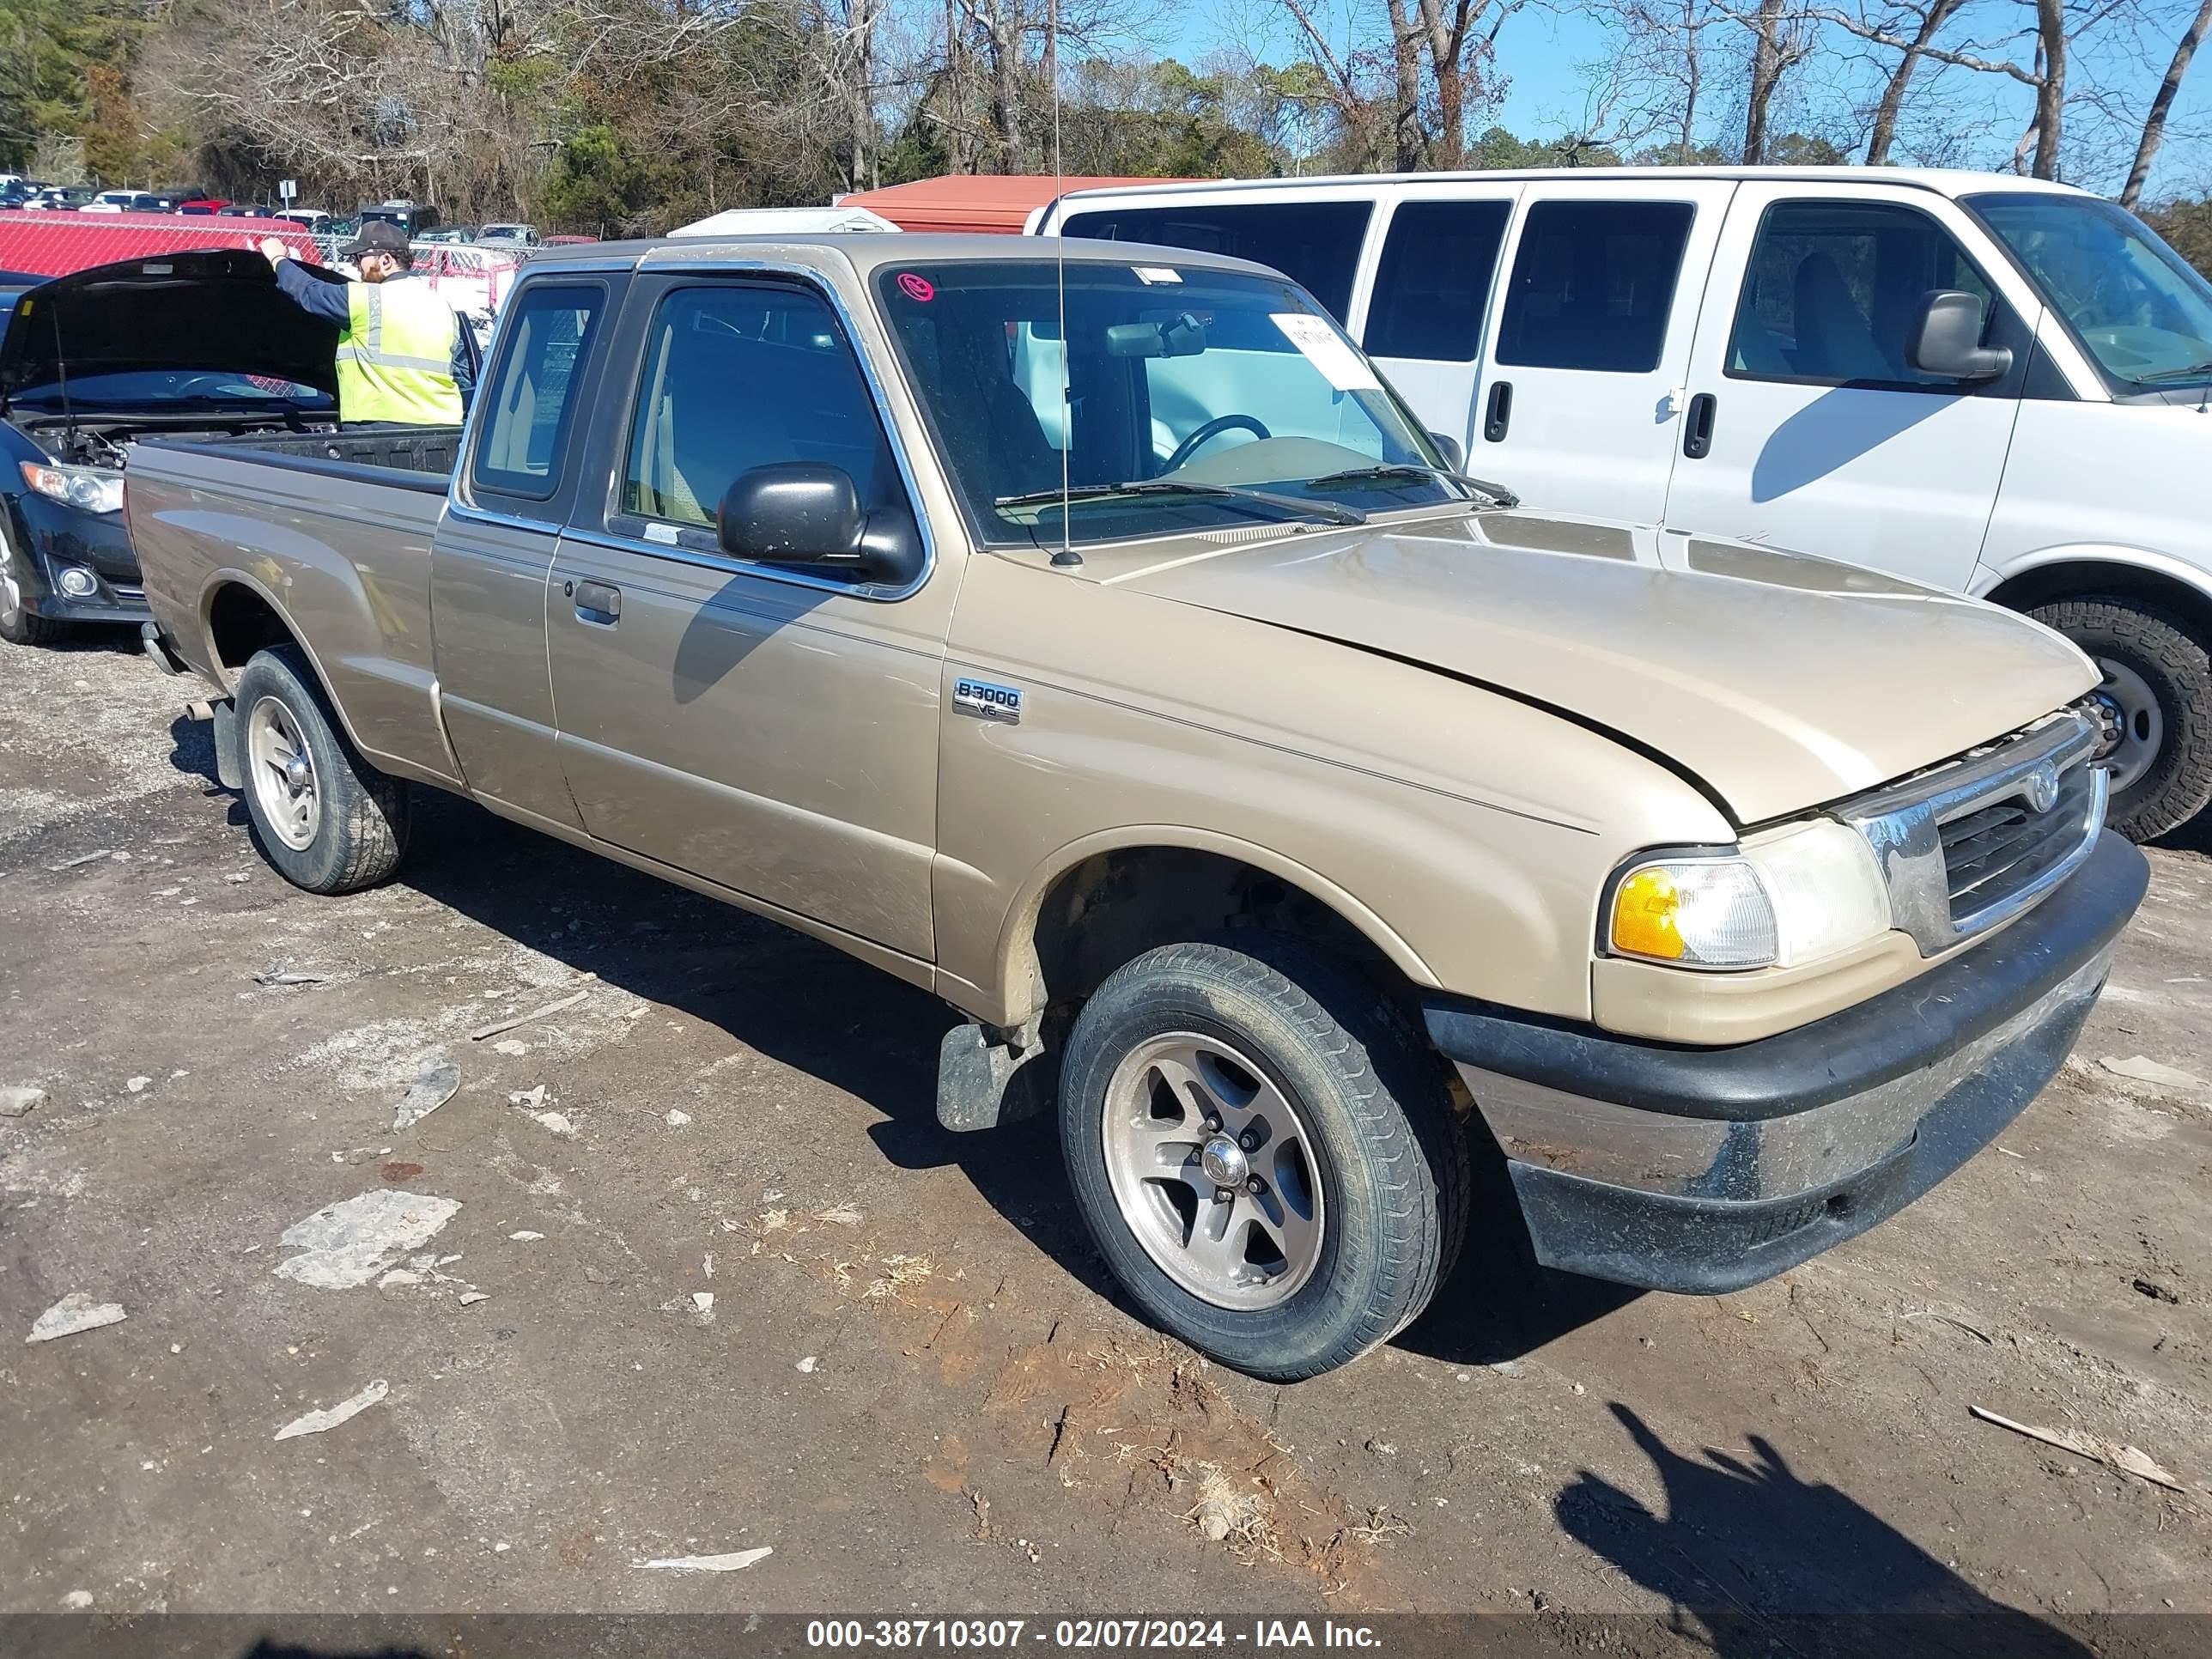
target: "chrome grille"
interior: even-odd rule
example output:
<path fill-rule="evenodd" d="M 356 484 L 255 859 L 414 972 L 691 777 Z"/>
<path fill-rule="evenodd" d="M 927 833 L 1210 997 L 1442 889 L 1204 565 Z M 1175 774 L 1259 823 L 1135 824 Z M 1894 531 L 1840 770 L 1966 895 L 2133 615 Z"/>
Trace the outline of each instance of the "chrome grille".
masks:
<path fill-rule="evenodd" d="M 2059 774 L 2057 798 L 2047 810 L 2039 811 L 2023 795 L 1976 809 L 1938 824 L 1954 924 L 1964 922 L 2044 877 L 2084 842 L 2094 793 L 2090 764 L 2084 759 Z"/>
<path fill-rule="evenodd" d="M 1923 956 L 1933 956 L 2030 908 L 2086 858 L 2104 823 L 2108 775 L 2091 763 L 2099 729 L 2086 714 L 2070 709 L 1990 746 L 1838 808 L 1835 815 L 1863 836 L 1876 855 L 1889 896 L 1893 924 L 1913 937 Z"/>

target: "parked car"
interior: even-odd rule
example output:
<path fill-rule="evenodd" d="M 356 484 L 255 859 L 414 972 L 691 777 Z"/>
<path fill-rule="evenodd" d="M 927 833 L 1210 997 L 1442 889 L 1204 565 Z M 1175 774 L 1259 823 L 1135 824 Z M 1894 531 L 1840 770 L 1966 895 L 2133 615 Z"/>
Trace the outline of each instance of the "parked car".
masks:
<path fill-rule="evenodd" d="M 134 441 L 154 432 L 188 437 L 277 430 L 312 433 L 335 424 L 335 329 L 308 316 L 280 294 L 267 261 L 253 251 L 175 253 L 85 270 L 16 292 L 0 348 L 0 639 L 16 645 L 48 643 L 77 623 L 139 624 L 149 616 L 120 512 L 125 471 Z"/>
<path fill-rule="evenodd" d="M 441 222 L 438 209 L 434 205 L 407 201 L 393 201 L 362 207 L 358 216 L 359 221 L 381 220 L 396 225 L 412 240 L 419 240 L 427 232 L 435 229 Z"/>
<path fill-rule="evenodd" d="M 51 186 L 39 191 L 27 203 L 27 206 L 36 210 L 52 211 L 80 211 L 92 202 L 94 196 L 89 190 L 74 186 Z"/>
<path fill-rule="evenodd" d="M 82 205 L 82 211 L 98 213 L 157 213 L 171 210 L 161 198 L 151 192 L 126 190 L 104 191 Z"/>
<path fill-rule="evenodd" d="M 1994 599 L 2057 627 L 2099 661 L 2116 823 L 2139 838 L 2172 830 L 2212 801 L 2212 532 L 2197 472 L 2212 369 L 2212 287 L 2132 214 L 2076 189 L 2007 176 L 1905 170 L 1639 168 L 1206 184 L 1080 192 L 1043 214 L 1039 228 L 1218 250 L 1279 265 L 1306 284 L 1355 334 L 1422 421 L 1512 479 L 1530 502 L 1798 549 Z"/>
<path fill-rule="evenodd" d="M 211 216 L 228 210 L 231 205 L 225 198 L 198 198 L 177 201 L 173 210 L 179 214 L 196 216 Z"/>
<path fill-rule="evenodd" d="M 218 216 L 225 217 L 270 218 L 277 216 L 276 210 L 265 205 L 230 203 L 218 209 Z"/>
<path fill-rule="evenodd" d="M 420 243 L 440 244 L 466 244 L 475 242 L 477 235 L 472 228 L 463 226 L 441 226 L 421 233 L 413 239 Z"/>
<path fill-rule="evenodd" d="M 541 239 L 533 226 L 520 223 L 490 223 L 483 226 L 476 233 L 475 240 L 480 244 L 492 244 L 534 248 L 541 245 Z"/>
<path fill-rule="evenodd" d="M 274 216 L 294 221 L 313 234 L 319 235 L 331 234 L 338 224 L 326 211 L 313 209 L 286 209 L 276 211 Z"/>
<path fill-rule="evenodd" d="M 0 343 L 3 341 L 16 302 L 23 293 L 50 280 L 48 276 L 40 274 L 0 269 Z"/>
<path fill-rule="evenodd" d="M 2103 829 L 2092 665 L 2058 635 L 1990 605 L 1801 555 L 1506 505 L 1507 491 L 1458 476 L 1310 295 L 1264 268 L 1162 248 L 863 233 L 738 256 L 690 243 L 615 245 L 534 256 L 503 312 L 492 369 L 465 432 L 338 434 L 308 453 L 291 439 L 141 445 L 125 509 L 156 617 L 149 648 L 216 696 L 217 759 L 273 866 L 308 891 L 343 893 L 387 878 L 408 845 L 411 780 L 802 929 L 956 1004 L 937 1085 L 940 1121 L 972 1130 L 1053 1100 L 1075 1206 L 1132 1299 L 1169 1331 L 1231 1365 L 1283 1380 L 1340 1365 L 1417 1317 L 1452 1268 L 1479 1160 L 1545 1263 L 1635 1285 L 1712 1293 L 1761 1280 L 1890 1215 L 1984 1146 L 2057 1070 L 2148 881 L 2143 855 Z"/>

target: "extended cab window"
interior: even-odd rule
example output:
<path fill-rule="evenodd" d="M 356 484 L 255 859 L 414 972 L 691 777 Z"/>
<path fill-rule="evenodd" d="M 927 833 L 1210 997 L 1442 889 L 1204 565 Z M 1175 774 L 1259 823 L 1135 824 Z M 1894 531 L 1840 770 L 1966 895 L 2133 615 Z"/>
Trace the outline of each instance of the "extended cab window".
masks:
<path fill-rule="evenodd" d="M 1549 201 L 1533 204 L 1527 212 L 1511 276 L 1496 356 L 1500 364 L 1597 372 L 1650 373 L 1660 362 L 1680 268 L 1696 210 L 1687 203 Z"/>
<path fill-rule="evenodd" d="M 477 489 L 538 499 L 551 495 L 573 407 L 570 392 L 605 294 L 598 284 L 540 283 L 529 286 L 514 301 L 503 325 L 507 344 L 489 403 L 471 477 Z"/>
<path fill-rule="evenodd" d="M 2002 311 L 1985 280 L 1945 229 L 1928 215 L 1909 207 L 1872 202 L 1808 201 L 1778 203 L 1766 210 L 1756 236 L 1735 321 L 1725 370 L 1732 377 L 1838 386 L 1856 382 L 1958 390 L 1957 382 L 1926 374 L 1907 362 L 1905 347 L 1921 301 L 1931 289 L 1964 290 L 1984 301 L 1984 341 Z"/>
<path fill-rule="evenodd" d="M 854 355 L 829 305 L 817 294 L 796 287 L 732 283 L 679 289 L 664 299 L 647 338 L 619 496 L 621 513 L 684 527 L 709 529 L 730 483 L 750 468 L 780 462 L 808 461 L 834 464 L 852 476 L 863 504 L 878 503 L 880 492 L 899 488 L 872 397 Z"/>
<path fill-rule="evenodd" d="M 1484 319 L 1511 204 L 1499 201 L 1422 201 L 1401 204 L 1392 216 L 1379 264 L 1366 327 L 1365 348 L 1374 356 L 1469 363 L 1478 356 Z"/>
<path fill-rule="evenodd" d="M 1362 200 L 1184 206 L 1114 209 L 1071 215 L 1061 224 L 1065 235 L 1159 244 L 1228 255 L 1269 265 L 1289 275 L 1340 321 L 1348 315 L 1352 282 L 1373 204 Z"/>

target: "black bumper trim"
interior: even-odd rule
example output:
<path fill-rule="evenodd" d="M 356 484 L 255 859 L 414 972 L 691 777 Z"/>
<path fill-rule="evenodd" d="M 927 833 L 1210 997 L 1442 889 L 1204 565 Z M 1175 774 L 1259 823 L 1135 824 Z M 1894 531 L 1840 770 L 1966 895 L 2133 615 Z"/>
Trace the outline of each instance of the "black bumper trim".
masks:
<path fill-rule="evenodd" d="M 1793 1115 L 1858 1094 L 1936 1063 L 1989 1032 L 2088 963 L 2119 933 L 2142 902 L 2148 884 L 2148 863 L 2134 846 L 2106 830 L 2081 866 L 2029 914 L 1997 934 L 1902 985 L 1847 1009 L 1769 1038 L 1721 1048 L 1692 1048 L 1613 1036 L 1589 1027 L 1544 1023 L 1456 998 L 1425 999 L 1424 1020 L 1434 1045 L 1449 1060 L 1585 1098 L 1684 1117 L 1747 1123 Z"/>
<path fill-rule="evenodd" d="M 1508 1164 L 1536 1259 L 1544 1266 L 1642 1288 L 1689 1294 L 1721 1295 L 1765 1280 L 1868 1230 L 1900 1210 L 1958 1170 L 2009 1125 L 2054 1074 L 2069 1052 L 2094 1001 L 2093 995 L 2046 1020 L 1957 1086 L 1923 1115 L 1908 1141 L 1864 1170 L 1820 1188 L 1771 1199 L 1735 1201 L 1656 1194 L 1606 1183 L 1518 1161 Z M 1743 1121 L 1728 1132 L 1746 1139 L 1745 1155 L 1755 1158 L 1759 1124 Z"/>

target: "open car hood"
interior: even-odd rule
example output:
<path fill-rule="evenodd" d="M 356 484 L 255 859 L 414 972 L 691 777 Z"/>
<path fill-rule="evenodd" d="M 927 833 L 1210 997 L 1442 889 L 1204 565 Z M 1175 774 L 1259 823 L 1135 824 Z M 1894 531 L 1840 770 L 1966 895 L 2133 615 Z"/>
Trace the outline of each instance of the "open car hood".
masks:
<path fill-rule="evenodd" d="M 88 269 L 42 283 L 18 298 L 0 350 L 0 407 L 11 401 L 26 387 L 54 384 L 62 378 L 117 373 L 200 370 L 283 380 L 336 395 L 335 326 L 308 315 L 281 292 L 267 259 L 252 250 L 216 250 L 146 257 Z"/>

